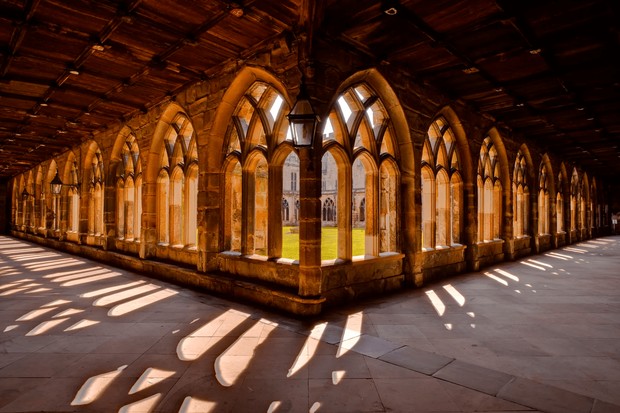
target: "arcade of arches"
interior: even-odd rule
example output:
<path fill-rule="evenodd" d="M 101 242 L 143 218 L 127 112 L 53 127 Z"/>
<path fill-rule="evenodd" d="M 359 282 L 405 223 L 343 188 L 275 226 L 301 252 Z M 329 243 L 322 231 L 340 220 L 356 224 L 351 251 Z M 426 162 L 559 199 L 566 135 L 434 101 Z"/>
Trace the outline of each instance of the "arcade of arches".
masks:
<path fill-rule="evenodd" d="M 461 103 L 452 101 L 435 90 L 413 85 L 388 69 L 371 69 L 340 77 L 318 72 L 308 83 L 321 119 L 313 148 L 296 149 L 292 143 L 286 116 L 295 98 L 299 76 L 295 69 L 244 67 L 191 86 L 170 101 L 95 135 L 92 139 L 12 179 L 11 235 L 145 271 L 147 262 L 186 272 L 163 271 L 154 275 L 184 278 L 192 271 L 191 283 L 302 314 L 316 314 L 324 307 L 367 295 L 428 283 L 434 279 L 551 249 L 611 232 L 611 215 L 602 182 L 579 167 L 542 151 L 537 144 L 500 127 Z M 64 184 L 59 195 L 51 194 L 50 183 L 57 174 Z M 291 233 L 298 237 L 294 253 L 282 253 Z M 326 244 L 322 238 L 325 227 L 337 235 L 334 244 Z M 321 259 L 321 249 L 326 250 L 329 259 Z"/>

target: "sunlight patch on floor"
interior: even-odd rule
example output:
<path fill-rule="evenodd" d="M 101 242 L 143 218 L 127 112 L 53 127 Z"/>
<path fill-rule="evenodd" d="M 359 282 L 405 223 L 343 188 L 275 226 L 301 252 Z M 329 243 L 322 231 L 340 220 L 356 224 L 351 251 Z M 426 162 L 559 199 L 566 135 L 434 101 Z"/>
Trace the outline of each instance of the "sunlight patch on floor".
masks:
<path fill-rule="evenodd" d="M 161 397 L 161 393 L 158 393 L 153 395 L 133 403 L 126 405 L 119 409 L 119 413 L 146 413 L 150 412 L 154 409 L 158 402 Z"/>
<path fill-rule="evenodd" d="M 218 403 L 215 402 L 193 398 L 190 396 L 186 396 L 180 408 L 179 413 L 207 413 L 215 411 Z"/>
<path fill-rule="evenodd" d="M 117 305 L 110 309 L 107 314 L 112 317 L 121 316 L 166 299 L 178 294 L 178 292 L 169 289 L 165 289 L 148 295 L 140 297 L 130 301 Z"/>
<path fill-rule="evenodd" d="M 259 337 L 255 328 L 258 322 L 238 337 L 234 343 L 232 344 L 216 358 L 214 365 L 217 380 L 222 386 L 227 387 L 234 385 L 241 375 L 244 372 L 254 356 L 255 349 L 260 343 Z"/>
<path fill-rule="evenodd" d="M 455 288 L 450 284 L 447 284 L 443 286 L 443 287 L 461 307 L 464 305 L 466 300 L 464 296 Z"/>
<path fill-rule="evenodd" d="M 164 370 L 148 367 L 138 379 L 135 383 L 130 390 L 128 394 L 134 394 L 158 383 L 164 380 L 173 376 L 177 372 L 173 371 Z"/>
<path fill-rule="evenodd" d="M 346 371 L 342 370 L 338 370 L 336 371 L 332 371 L 332 382 L 334 385 L 338 385 L 344 377 L 346 373 Z"/>
<path fill-rule="evenodd" d="M 133 287 L 139 285 L 145 284 L 145 281 L 136 281 L 125 284 L 112 286 L 93 291 L 86 293 L 81 294 L 80 297 L 85 298 L 92 298 L 114 292 L 119 290 Z"/>
<path fill-rule="evenodd" d="M 72 406 L 76 406 L 89 404 L 96 400 L 106 389 L 111 384 L 114 379 L 120 375 L 123 370 L 128 366 L 124 365 L 112 371 L 104 373 L 91 377 L 81 386 L 71 404 Z"/>
<path fill-rule="evenodd" d="M 36 310 L 33 310 L 23 315 L 17 319 L 15 320 L 18 321 L 27 321 L 32 320 L 40 316 L 53 311 L 57 309 L 57 307 L 51 307 L 47 308 L 40 308 Z"/>
<path fill-rule="evenodd" d="M 507 281 L 496 276 L 495 275 L 488 272 L 485 272 L 484 275 L 494 280 L 503 285 L 508 286 L 508 282 Z"/>
<path fill-rule="evenodd" d="M 53 316 L 53 318 L 56 318 L 70 316 L 84 312 L 84 310 L 82 309 L 69 308 L 69 309 L 63 311 Z"/>
<path fill-rule="evenodd" d="M 158 286 L 151 284 L 146 285 L 134 288 L 121 292 L 109 295 L 98 299 L 93 302 L 93 306 L 100 306 L 100 307 L 112 304 L 131 298 L 138 296 L 160 288 Z"/>
<path fill-rule="evenodd" d="M 111 272 L 111 273 L 100 275 L 85 278 L 81 278 L 77 280 L 69 281 L 60 285 L 64 287 L 68 287 L 85 284 L 116 277 L 120 276 L 122 274 L 115 272 Z"/>
<path fill-rule="evenodd" d="M 64 330 L 66 332 L 73 331 L 89 327 L 100 323 L 100 321 L 84 319 L 82 320 L 81 320 L 69 327 Z"/>
<path fill-rule="evenodd" d="M 311 335 L 307 337 L 293 364 L 288 371 L 287 378 L 292 376 L 303 368 L 314 356 L 319 346 L 322 333 L 327 323 L 322 323 L 323 329 L 321 330 L 321 334 L 317 333 L 318 337 L 314 337 Z"/>
<path fill-rule="evenodd" d="M 520 264 L 524 264 L 525 265 L 542 271 L 546 271 L 546 268 L 542 266 L 534 264 L 534 263 L 526 261 L 520 261 Z"/>
<path fill-rule="evenodd" d="M 494 271 L 516 282 L 518 282 L 520 281 L 519 277 L 516 276 L 508 272 L 498 268 L 497 267 Z"/>
<path fill-rule="evenodd" d="M 361 336 L 362 327 L 363 321 L 363 312 L 360 311 L 356 313 L 348 315 L 347 319 L 338 348 L 336 355 L 336 359 L 337 358 L 341 357 L 354 347 L 359 340 Z M 346 348 L 344 344 L 346 340 Z"/>
<path fill-rule="evenodd" d="M 438 295 L 433 291 L 435 290 L 429 290 L 425 292 L 425 293 L 429 299 L 435 310 L 439 316 L 443 316 L 444 313 L 446 308 L 445 305 Z"/>
<path fill-rule="evenodd" d="M 34 336 L 43 334 L 55 327 L 70 319 L 68 318 L 60 318 L 43 322 L 38 325 L 27 333 L 26 332 L 25 336 Z"/>

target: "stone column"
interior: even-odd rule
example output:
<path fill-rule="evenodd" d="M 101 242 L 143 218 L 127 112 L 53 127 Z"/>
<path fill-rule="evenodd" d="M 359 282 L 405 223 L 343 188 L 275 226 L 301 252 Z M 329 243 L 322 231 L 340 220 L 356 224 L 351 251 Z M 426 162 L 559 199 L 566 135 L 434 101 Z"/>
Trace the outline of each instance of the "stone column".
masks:
<path fill-rule="evenodd" d="M 305 297 L 316 297 L 321 294 L 322 286 L 321 255 L 321 170 L 317 155 L 312 148 L 301 148 L 299 151 L 300 165 L 300 245 L 299 286 L 298 295 Z"/>
<path fill-rule="evenodd" d="M 221 215 L 220 204 L 220 182 L 221 176 L 219 172 L 215 171 L 201 173 L 199 178 L 198 207 L 198 217 L 197 224 L 199 229 L 197 242 L 199 255 L 198 264 L 198 271 L 205 272 L 217 270 L 218 265 L 217 258 L 220 248 Z"/>
<path fill-rule="evenodd" d="M 142 202 L 141 233 L 140 239 L 141 237 L 139 256 L 143 259 L 149 258 L 152 253 L 152 248 L 157 242 L 157 237 L 156 194 L 157 183 L 143 183 Z"/>

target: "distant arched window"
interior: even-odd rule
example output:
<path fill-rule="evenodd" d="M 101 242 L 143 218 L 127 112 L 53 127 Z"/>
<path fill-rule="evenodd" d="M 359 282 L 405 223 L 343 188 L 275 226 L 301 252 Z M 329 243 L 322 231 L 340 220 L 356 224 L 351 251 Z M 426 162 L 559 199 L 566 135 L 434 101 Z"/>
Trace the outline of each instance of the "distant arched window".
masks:
<path fill-rule="evenodd" d="M 330 198 L 327 198 L 323 204 L 323 211 L 322 209 L 323 221 L 326 223 L 332 223 L 336 220 L 335 205 L 334 201 Z"/>
<path fill-rule="evenodd" d="M 287 200 L 283 198 L 282 203 L 282 217 L 283 221 L 289 221 L 290 212 L 289 208 L 289 204 Z"/>
<path fill-rule="evenodd" d="M 157 226 L 158 242 L 178 246 L 195 246 L 196 242 L 198 159 L 194 129 L 190 120 L 182 113 L 178 113 L 169 125 L 164 135 L 163 146 L 160 157 L 160 170 L 157 182 Z"/>
<path fill-rule="evenodd" d="M 463 201 L 463 189 L 457 143 L 453 132 L 449 124 L 443 117 L 439 117 L 429 126 L 422 153 L 422 219 L 423 248 L 433 248 L 437 246 L 448 246 L 460 243 L 462 205 Z"/>
<path fill-rule="evenodd" d="M 490 137 L 487 137 L 483 142 L 480 153 L 478 168 L 478 241 L 487 241 L 501 238 L 502 203 L 502 185 L 500 180 L 499 167 L 499 159 L 497 151 Z"/>

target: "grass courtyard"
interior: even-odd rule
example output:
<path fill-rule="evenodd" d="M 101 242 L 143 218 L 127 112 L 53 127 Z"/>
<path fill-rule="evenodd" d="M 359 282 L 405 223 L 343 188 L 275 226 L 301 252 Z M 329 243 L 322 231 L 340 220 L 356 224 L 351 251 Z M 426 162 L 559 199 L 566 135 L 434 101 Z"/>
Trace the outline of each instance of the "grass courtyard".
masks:
<path fill-rule="evenodd" d="M 327 260 L 337 258 L 338 229 L 334 227 L 323 227 L 321 241 L 321 260 Z M 298 227 L 283 227 L 283 235 L 282 258 L 299 259 L 299 238 Z M 364 228 L 354 228 L 352 231 L 352 256 L 364 255 Z"/>

